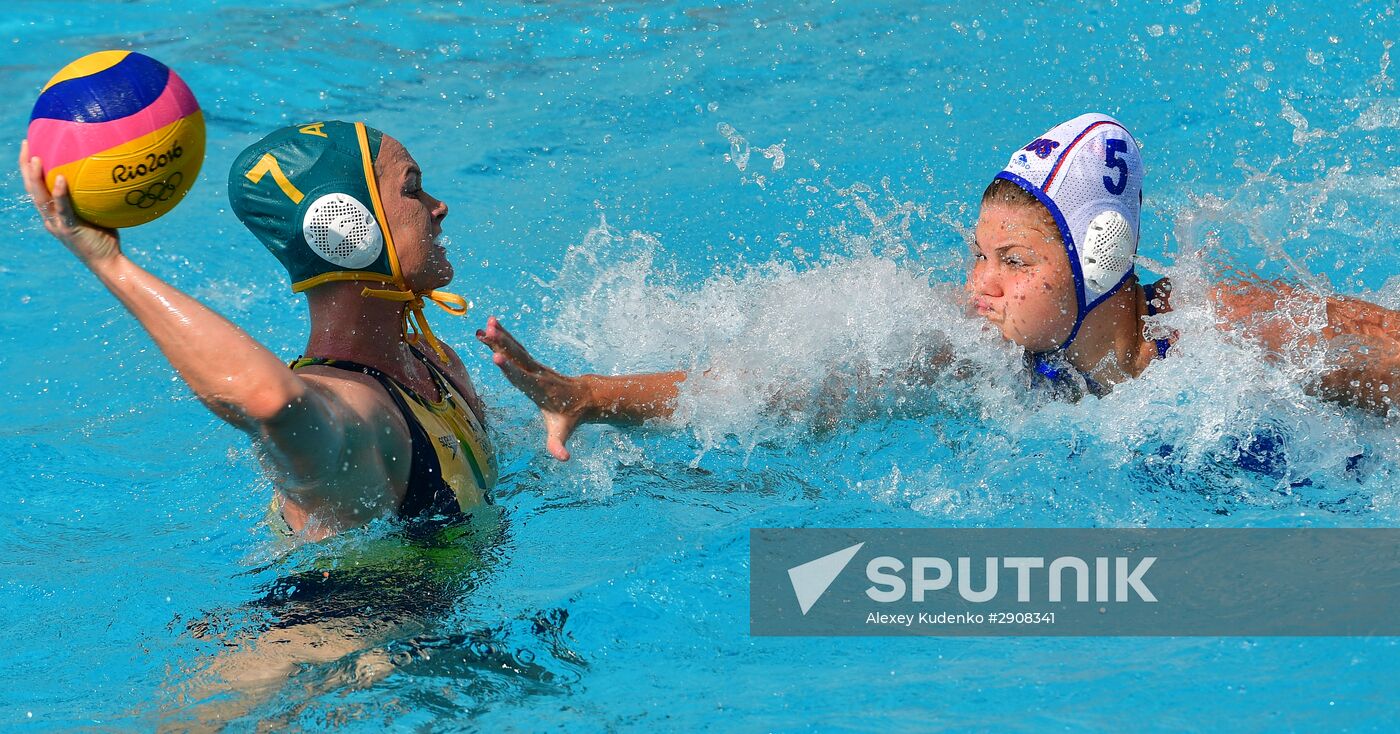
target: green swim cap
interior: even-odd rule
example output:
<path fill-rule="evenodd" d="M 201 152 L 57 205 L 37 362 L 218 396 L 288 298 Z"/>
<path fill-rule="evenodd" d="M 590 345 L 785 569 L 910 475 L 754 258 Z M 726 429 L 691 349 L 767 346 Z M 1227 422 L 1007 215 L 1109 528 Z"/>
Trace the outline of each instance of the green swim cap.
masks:
<path fill-rule="evenodd" d="M 299 292 L 318 284 L 336 280 L 363 280 L 395 283 L 399 264 L 380 207 L 373 165 L 382 141 L 382 133 L 361 123 L 331 121 L 279 129 L 248 147 L 236 159 L 229 173 L 228 194 L 234 213 L 281 262 L 291 276 L 293 291 Z"/>
<path fill-rule="evenodd" d="M 228 194 L 234 213 L 289 271 L 294 293 L 332 281 L 366 281 L 390 284 L 390 289 L 365 288 L 361 294 L 405 303 L 403 338 L 413 344 L 421 334 L 444 362 L 448 358 L 429 328 L 421 310 L 425 296 L 455 316 L 465 314 L 469 305 L 460 296 L 440 291 L 413 293 L 405 285 L 391 234 L 385 218 L 373 168 L 384 134 L 359 122 L 326 121 L 279 129 L 246 148 L 235 160 L 229 173 Z"/>

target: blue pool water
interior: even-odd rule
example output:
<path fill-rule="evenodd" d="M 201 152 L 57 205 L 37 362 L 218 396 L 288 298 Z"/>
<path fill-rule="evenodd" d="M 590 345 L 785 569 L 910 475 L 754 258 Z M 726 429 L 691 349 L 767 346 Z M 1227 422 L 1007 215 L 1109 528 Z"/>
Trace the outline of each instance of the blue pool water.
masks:
<path fill-rule="evenodd" d="M 624 2 L 485 4 L 432 9 L 411 3 L 23 2 L 0 19 L 1 120 L 15 152 L 36 90 L 68 60 L 102 48 L 136 48 L 176 68 L 205 107 L 209 148 L 201 180 L 173 214 L 123 236 L 133 259 L 214 307 L 288 359 L 305 345 L 305 312 L 277 265 L 227 211 L 223 178 L 235 153 L 270 129 L 296 121 L 361 118 L 403 140 L 424 167 L 426 188 L 452 205 L 446 227 L 460 291 L 476 303 L 467 319 L 434 318 L 435 330 L 471 359 L 500 447 L 502 526 L 482 539 L 446 539 L 434 560 L 390 523 L 291 550 L 277 543 L 264 522 L 270 490 L 245 439 L 195 402 L 133 320 L 41 229 L 13 171 L 4 169 L 0 221 L 11 230 L 0 300 L 5 518 L 0 535 L 0 730 L 138 730 L 203 721 L 322 730 L 774 730 L 1391 729 L 1400 695 L 1400 650 L 1393 639 L 767 639 L 748 636 L 748 535 L 750 527 L 1391 526 L 1400 521 L 1400 434 L 1378 420 L 1323 404 L 1296 387 L 1317 354 L 1267 366 L 1252 347 L 1216 333 L 1201 297 L 1222 262 L 1399 308 L 1400 98 L 1390 60 L 1400 28 L 1394 4 L 1177 2 L 1085 4 L 743 3 L 724 6 Z M 1017 357 L 963 319 L 954 303 L 977 196 L 1010 151 L 1061 120 L 1091 109 L 1119 116 L 1142 142 L 1148 171 L 1142 266 L 1177 283 L 1170 324 L 1184 335 L 1171 357 L 1104 399 L 1041 406 L 1008 377 Z M 536 413 L 496 372 L 470 335 L 495 313 L 546 362 L 568 371 L 718 368 L 687 383 L 674 423 L 653 430 L 585 428 L 567 465 L 546 458 Z M 268 608 L 328 614 L 346 612 L 325 624 L 347 649 L 240 693 L 208 687 L 204 671 L 247 658 Z M 951 340 L 976 378 L 942 385 L 878 387 L 924 343 Z M 323 569 L 369 569 L 349 593 L 318 598 L 313 579 Z M 779 392 L 798 397 L 782 410 L 762 410 Z"/>

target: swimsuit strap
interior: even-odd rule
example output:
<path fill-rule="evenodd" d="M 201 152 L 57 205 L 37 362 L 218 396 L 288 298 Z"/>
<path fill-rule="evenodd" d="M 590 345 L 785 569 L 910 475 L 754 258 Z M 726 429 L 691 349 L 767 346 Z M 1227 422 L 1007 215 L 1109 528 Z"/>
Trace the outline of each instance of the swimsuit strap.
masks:
<path fill-rule="evenodd" d="M 446 515 L 460 511 L 453 489 L 443 480 L 437 456 L 429 436 L 403 397 L 403 392 L 418 402 L 426 404 L 423 398 L 406 386 L 376 368 L 348 360 L 300 357 L 289 365 L 293 371 L 308 366 L 324 366 L 365 374 L 376 379 L 384 388 L 402 415 L 410 433 L 411 447 L 410 475 L 404 498 L 399 509 L 401 515 L 411 518 L 432 508 Z"/>
<path fill-rule="evenodd" d="M 412 345 L 408 345 L 410 351 L 427 369 L 431 377 L 437 386 L 443 399 L 448 399 L 451 393 L 455 393 L 463 397 L 465 402 L 466 392 L 458 388 L 454 380 L 436 363 L 417 348 Z M 465 406 L 469 411 L 471 406 Z M 473 410 L 473 416 L 478 417 Z"/>

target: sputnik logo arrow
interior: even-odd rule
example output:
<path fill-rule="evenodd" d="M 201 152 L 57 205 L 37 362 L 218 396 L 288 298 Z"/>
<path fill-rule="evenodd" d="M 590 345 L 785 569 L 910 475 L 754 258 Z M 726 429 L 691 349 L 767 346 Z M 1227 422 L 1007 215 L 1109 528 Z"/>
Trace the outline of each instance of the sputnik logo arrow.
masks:
<path fill-rule="evenodd" d="M 820 598 L 863 546 L 863 542 L 789 569 L 788 574 L 800 607 L 801 612 L 804 616 Z"/>

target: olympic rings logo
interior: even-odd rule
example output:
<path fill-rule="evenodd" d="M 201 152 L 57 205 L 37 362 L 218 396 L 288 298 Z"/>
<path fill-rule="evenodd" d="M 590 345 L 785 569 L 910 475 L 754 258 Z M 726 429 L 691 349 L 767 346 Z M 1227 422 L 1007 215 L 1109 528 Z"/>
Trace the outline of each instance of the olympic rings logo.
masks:
<path fill-rule="evenodd" d="M 168 201 L 179 188 L 183 178 L 182 173 L 178 171 L 162 181 L 158 181 L 146 187 L 132 190 L 126 194 L 125 200 L 128 205 L 143 209 L 149 208 L 158 203 Z"/>

